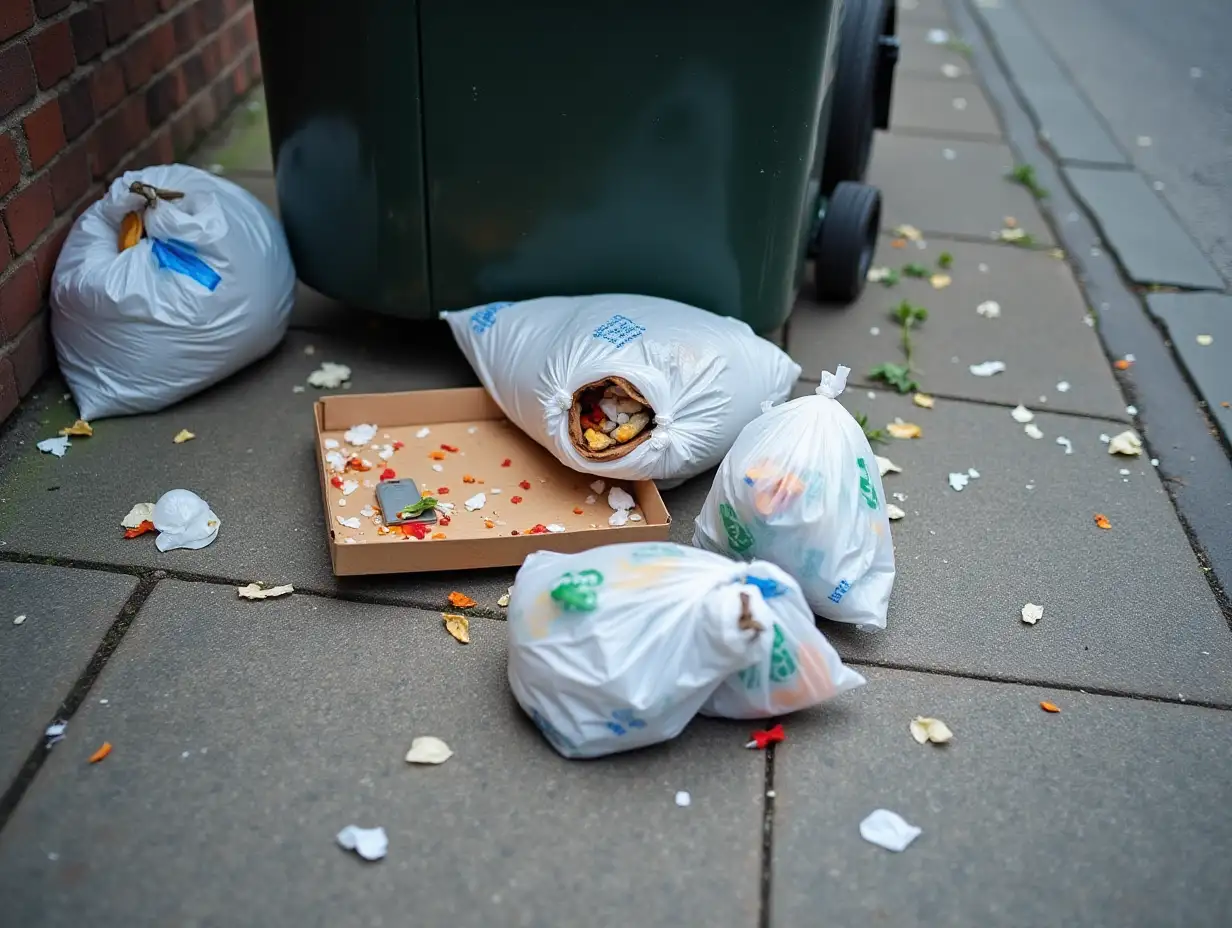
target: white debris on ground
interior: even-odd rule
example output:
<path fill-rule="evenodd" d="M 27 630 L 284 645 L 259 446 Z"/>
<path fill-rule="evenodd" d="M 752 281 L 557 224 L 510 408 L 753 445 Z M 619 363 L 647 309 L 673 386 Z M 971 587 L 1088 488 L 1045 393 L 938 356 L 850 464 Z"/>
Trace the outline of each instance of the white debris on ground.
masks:
<path fill-rule="evenodd" d="M 691 796 L 688 791 L 680 790 L 675 795 L 675 801 L 676 805 L 683 808 L 691 805 Z"/>
<path fill-rule="evenodd" d="M 356 530 L 360 529 L 360 519 L 357 517 L 344 517 L 340 515 L 336 517 L 338 521 L 342 526 Z"/>
<path fill-rule="evenodd" d="M 1023 424 L 1031 422 L 1034 418 L 1034 413 L 1024 406 L 1020 404 L 1011 411 L 1012 418 L 1018 423 Z"/>
<path fill-rule="evenodd" d="M 929 742 L 937 744 L 944 744 L 953 739 L 953 733 L 945 723 L 939 719 L 926 717 L 916 717 L 910 724 L 910 732 L 916 742 L 922 744 Z"/>
<path fill-rule="evenodd" d="M 415 437 L 418 439 L 422 439 L 428 437 L 430 433 L 430 429 L 427 427 L 422 427 L 416 432 Z"/>
<path fill-rule="evenodd" d="M 896 505 L 891 503 L 886 503 L 886 512 L 888 517 L 891 521 L 895 521 L 903 519 L 907 513 L 903 509 Z"/>
<path fill-rule="evenodd" d="M 1108 453 L 1115 455 L 1136 456 L 1140 455 L 1143 449 L 1143 444 L 1141 440 L 1133 430 L 1126 430 L 1108 440 L 1107 449 Z"/>
<path fill-rule="evenodd" d="M 45 746 L 49 748 L 60 741 L 65 737 L 67 726 L 67 722 L 63 721 L 57 721 L 48 726 L 45 731 L 45 736 L 48 740 Z"/>
<path fill-rule="evenodd" d="M 995 301 L 990 300 L 980 303 L 976 308 L 976 313 L 988 319 L 995 319 L 1001 317 L 1001 306 Z"/>
<path fill-rule="evenodd" d="M 902 468 L 897 465 L 890 459 L 886 457 L 875 455 L 875 458 L 878 465 L 880 476 L 884 477 L 889 473 L 903 473 Z"/>
<path fill-rule="evenodd" d="M 1022 607 L 1021 614 L 1021 619 L 1023 623 L 1030 625 L 1036 624 L 1043 616 L 1043 606 L 1031 603 L 1027 603 Z"/>
<path fill-rule="evenodd" d="M 153 520 L 154 503 L 139 503 L 134 505 L 121 521 L 121 526 L 127 529 L 131 529 L 138 528 L 144 522 Z"/>
<path fill-rule="evenodd" d="M 1056 384 L 1056 390 L 1061 393 L 1066 393 L 1072 388 L 1068 381 L 1061 381 Z"/>
<path fill-rule="evenodd" d="M 948 480 L 951 489 L 957 492 L 961 492 L 969 483 L 970 479 L 967 473 L 953 472 L 949 474 Z"/>
<path fill-rule="evenodd" d="M 353 426 L 344 433 L 344 439 L 349 445 L 357 447 L 368 445 L 375 437 L 379 427 L 375 424 L 358 424 Z"/>
<path fill-rule="evenodd" d="M 307 381 L 310 386 L 320 389 L 324 388 L 335 389 L 340 387 L 351 378 L 352 370 L 346 365 L 326 361 L 322 363 L 320 368 L 310 373 Z"/>
<path fill-rule="evenodd" d="M 432 736 L 421 736 L 413 739 L 411 746 L 405 757 L 406 763 L 437 765 L 441 764 L 453 756 L 453 752 L 443 740 Z"/>
<path fill-rule="evenodd" d="M 51 454 L 61 459 L 72 444 L 68 436 L 60 436 L 39 441 L 36 446 L 40 452 Z"/>
<path fill-rule="evenodd" d="M 949 40 L 949 34 L 946 30 L 938 28 L 932 28 L 927 34 L 927 40 L 930 44 L 939 45 L 946 44 Z"/>
<path fill-rule="evenodd" d="M 862 839 L 891 851 L 902 852 L 922 833 L 922 829 L 911 825 L 896 813 L 885 809 L 878 809 L 870 813 L 860 824 L 859 828 Z"/>
<path fill-rule="evenodd" d="M 1065 448 L 1065 453 L 1068 455 L 1073 453 L 1073 446 L 1071 440 L 1062 436 L 1058 436 L 1055 443 Z"/>
<path fill-rule="evenodd" d="M 983 377 L 989 377 L 1005 371 L 1006 367 L 1005 363 L 1000 361 L 988 361 L 977 364 L 970 365 L 969 370 L 973 375 Z"/>
<path fill-rule="evenodd" d="M 290 584 L 274 586 L 269 588 L 262 588 L 259 583 L 254 582 L 242 587 L 237 587 L 237 594 L 241 598 L 256 600 L 280 597 L 292 593 L 295 588 Z"/>
<path fill-rule="evenodd" d="M 26 621 L 27 617 L 25 614 L 20 614 L 15 617 L 12 624 L 19 626 L 23 624 Z"/>
<path fill-rule="evenodd" d="M 464 505 L 467 510 L 473 512 L 482 509 L 486 504 L 486 493 L 480 492 L 465 501 Z"/>
<path fill-rule="evenodd" d="M 942 75 L 948 78 L 953 79 L 960 77 L 962 74 L 962 69 L 956 65 L 950 63 L 946 63 L 941 66 Z"/>
<path fill-rule="evenodd" d="M 1029 423 L 1024 426 L 1024 431 L 1031 439 L 1041 439 L 1045 436 L 1040 428 L 1033 423 Z"/>
<path fill-rule="evenodd" d="M 155 541 L 157 549 L 162 552 L 178 549 L 201 549 L 212 543 L 218 535 L 221 521 L 204 500 L 194 492 L 184 489 L 173 489 L 163 494 L 154 506 L 150 520 L 159 534 Z"/>
<path fill-rule="evenodd" d="M 337 843 L 346 850 L 355 852 L 363 859 L 367 861 L 376 861 L 385 857 L 388 849 L 388 837 L 383 827 L 371 828 L 362 828 L 351 824 L 337 834 L 336 839 Z"/>

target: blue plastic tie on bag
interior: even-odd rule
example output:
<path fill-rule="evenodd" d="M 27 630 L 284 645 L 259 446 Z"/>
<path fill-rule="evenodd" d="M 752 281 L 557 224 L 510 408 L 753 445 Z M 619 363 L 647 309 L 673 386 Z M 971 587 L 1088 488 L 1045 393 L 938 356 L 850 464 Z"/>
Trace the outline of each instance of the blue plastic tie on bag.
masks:
<path fill-rule="evenodd" d="M 172 239 L 165 240 L 153 239 L 152 250 L 160 268 L 170 270 L 192 278 L 212 292 L 221 281 L 220 275 L 196 255 L 195 249 L 188 243 Z"/>

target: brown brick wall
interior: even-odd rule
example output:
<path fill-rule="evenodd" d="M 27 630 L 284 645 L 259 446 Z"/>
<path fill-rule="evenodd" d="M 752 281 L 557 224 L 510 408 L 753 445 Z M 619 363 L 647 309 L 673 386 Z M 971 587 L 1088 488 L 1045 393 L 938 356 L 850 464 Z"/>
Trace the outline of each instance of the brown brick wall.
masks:
<path fill-rule="evenodd" d="M 49 283 L 59 250 L 74 219 L 124 170 L 174 161 L 192 147 L 261 76 L 251 0 L 0 0 L 0 422 L 7 418 L 52 363 L 46 308 Z"/>

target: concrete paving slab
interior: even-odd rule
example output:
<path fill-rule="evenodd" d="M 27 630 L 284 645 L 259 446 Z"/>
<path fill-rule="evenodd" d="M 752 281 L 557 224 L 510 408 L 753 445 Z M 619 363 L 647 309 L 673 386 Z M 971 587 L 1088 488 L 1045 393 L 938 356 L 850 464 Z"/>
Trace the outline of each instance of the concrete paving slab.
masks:
<path fill-rule="evenodd" d="M 881 237 L 874 264 L 898 269 L 913 262 L 937 271 L 937 258 L 944 250 L 953 256 L 952 285 L 936 291 L 927 280 L 903 277 L 894 288 L 871 282 L 860 299 L 849 307 L 818 305 L 805 296 L 799 302 L 789 324 L 789 351 L 812 380 L 841 362 L 851 368 L 855 382 L 869 383 L 868 370 L 877 363 L 902 363 L 901 329 L 889 314 L 903 299 L 928 308 L 930 317 L 913 335 L 914 365 L 925 392 L 1009 404 L 1037 402 L 1040 395 L 1048 396 L 1048 408 L 1127 420 L 1126 405 L 1093 329 L 1084 324 L 1087 307 L 1066 263 L 1037 250 L 932 239 L 925 250 L 891 248 L 890 239 Z M 991 360 L 1004 361 L 1007 371 L 992 377 L 975 377 L 969 365 Z M 998 302 L 1001 317 L 989 320 L 976 312 L 985 301 Z M 1057 392 L 1056 385 L 1063 380 L 1071 385 L 1069 392 Z"/>
<path fill-rule="evenodd" d="M 0 733 L 0 784 L 6 785 L 17 775 L 30 751 L 39 744 L 44 732 L 137 585 L 137 578 L 123 575 L 17 563 L 0 563 Z M 20 626 L 11 624 L 19 614 L 27 617 Z"/>
<path fill-rule="evenodd" d="M 1111 169 L 1064 167 L 1063 171 L 1076 194 L 1093 214 L 1106 243 L 1115 251 L 1128 276 L 1136 282 L 1222 290 L 1226 283 L 1177 219 L 1137 172 Z"/>
<path fill-rule="evenodd" d="M 1032 110 L 1041 135 L 1062 161 L 1124 165 L 1129 163 L 1127 156 L 1106 127 L 1101 117 L 1074 86 L 1048 48 L 1011 0 L 994 4 L 975 5 L 975 12 L 984 22 L 1028 107 Z"/>
<path fill-rule="evenodd" d="M 1039 245 L 1053 245 L 1054 239 L 1027 190 L 1005 179 L 1014 166 L 1014 156 L 1004 144 L 966 140 L 945 140 L 881 133 L 876 138 L 867 182 L 881 189 L 883 196 L 882 225 L 887 231 L 903 223 L 914 225 L 927 233 L 963 236 L 989 241 L 1002 229 L 1005 216 L 1013 216 Z"/>
<path fill-rule="evenodd" d="M 943 28 L 948 28 L 952 22 L 945 0 L 897 0 L 897 14 L 900 25 L 911 25 L 924 24 L 930 26 L 939 26 Z"/>
<path fill-rule="evenodd" d="M 1232 443 L 1232 369 L 1228 364 L 1229 352 L 1232 348 L 1232 296 L 1210 293 L 1161 293 L 1147 295 L 1147 304 L 1151 314 L 1165 325 L 1174 349 L 1207 405 L 1207 411 L 1217 423 L 1227 442 Z M 1209 344 L 1203 345 L 1198 339 L 1205 341 L 1208 336 L 1214 340 Z"/>
<path fill-rule="evenodd" d="M 272 174 L 274 165 L 271 153 L 270 138 L 263 88 L 258 88 L 245 103 L 239 105 L 223 126 L 208 138 L 189 159 L 188 163 L 208 169 L 217 167 L 223 175 L 233 177 L 251 173 Z"/>
<path fill-rule="evenodd" d="M 1113 928 L 1224 925 L 1232 898 L 1226 863 L 1232 848 L 1232 820 L 1220 813 L 1232 798 L 1232 716 L 1226 711 L 873 669 L 867 686 L 845 696 L 825 711 L 787 720 L 788 740 L 776 749 L 772 923 L 780 928 L 810 928 L 819 924 L 916 926 L 1073 925 Z M 877 807 L 895 811 L 924 831 L 904 853 L 894 854 L 861 840 L 858 823 Z M 908 724 L 917 714 L 943 718 L 956 734 L 949 745 L 918 745 L 909 737 Z M 1037 704 L 1048 699 L 1063 709 L 1059 715 L 1045 714 Z"/>
<path fill-rule="evenodd" d="M 972 68 L 964 52 L 961 37 L 956 36 L 952 28 L 946 24 L 903 21 L 899 28 L 901 51 L 897 73 L 903 80 L 895 80 L 900 87 L 910 79 L 919 76 L 932 78 L 944 76 L 942 67 L 947 66 L 959 68 L 959 76 L 966 77 L 972 75 Z M 939 28 L 946 32 L 948 38 L 940 43 L 929 42 L 929 34 Z"/>
<path fill-rule="evenodd" d="M 673 744 L 593 762 L 568 761 L 555 754 L 513 701 L 507 686 L 504 623 L 476 619 L 469 647 L 448 638 L 436 614 L 306 597 L 248 604 L 226 588 L 163 581 L 151 596 L 59 746 L 0 836 L 0 897 L 22 925 L 459 925 L 627 925 L 632 910 L 639 925 L 749 925 L 757 923 L 764 756 L 742 749 L 749 725 L 700 720 Z M 384 862 L 368 865 L 334 845 L 335 832 L 352 823 L 386 828 L 391 846 Z M 456 754 L 442 767 L 412 768 L 402 760 L 413 736 L 443 737 Z M 85 759 L 104 738 L 115 746 L 107 761 L 91 767 Z M 675 806 L 676 790 L 690 791 L 692 807 Z"/>
<path fill-rule="evenodd" d="M 1033 441 L 1005 408 L 939 400 L 932 411 L 913 406 L 910 400 L 882 392 L 870 400 L 864 390 L 847 390 L 844 405 L 869 414 L 871 425 L 880 427 L 898 417 L 921 425 L 925 434 L 919 440 L 892 440 L 877 450 L 904 469 L 885 478 L 885 491 L 908 515 L 893 525 L 897 574 L 886 631 L 873 634 L 826 622 L 823 626 L 844 657 L 897 666 L 1144 695 L 1232 706 L 1232 636 L 1150 461 L 1110 456 L 1098 436 L 1115 433 L 1122 427 L 1098 420 L 1037 412 L 1035 423 L 1046 437 Z M 973 468 L 981 475 L 959 493 L 949 488 L 948 475 Z M 1044 605 L 1044 618 L 1034 627 L 1021 623 L 1021 607 L 1028 602 Z M 1100 531 L 1092 517 L 1105 514 L 1113 528 Z M 1069 456 L 1055 441 L 1060 436 L 1071 440 L 1074 450 Z"/>
<path fill-rule="evenodd" d="M 999 125 L 990 105 L 978 85 L 969 81 L 939 81 L 905 80 L 896 84 L 890 124 L 896 132 L 904 130 L 942 136 L 971 136 L 998 139 L 1001 135 Z"/>

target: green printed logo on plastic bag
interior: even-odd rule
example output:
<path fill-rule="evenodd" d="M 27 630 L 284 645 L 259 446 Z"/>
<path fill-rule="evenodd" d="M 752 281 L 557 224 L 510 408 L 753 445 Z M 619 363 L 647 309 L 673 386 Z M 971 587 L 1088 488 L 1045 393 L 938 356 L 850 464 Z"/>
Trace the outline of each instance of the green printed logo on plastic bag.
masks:
<path fill-rule="evenodd" d="M 857 458 L 857 463 L 861 473 L 860 482 L 860 490 L 863 497 L 870 509 L 876 510 L 879 504 L 878 497 L 865 462 L 864 458 Z"/>
<path fill-rule="evenodd" d="M 603 575 L 598 570 L 583 570 L 576 574 L 569 572 L 560 577 L 550 593 L 551 597 L 563 611 L 582 612 L 592 611 L 598 607 L 598 594 L 597 589 L 604 581 Z"/>
<path fill-rule="evenodd" d="M 721 503 L 719 509 L 722 522 L 727 535 L 730 549 L 738 553 L 745 553 L 754 545 L 754 537 L 738 518 L 732 506 L 726 503 Z"/>
<path fill-rule="evenodd" d="M 761 676 L 761 669 L 759 665 L 753 665 L 738 672 L 738 678 L 747 690 L 755 690 L 760 686 Z"/>
<path fill-rule="evenodd" d="M 789 680 L 797 671 L 796 661 L 788 649 L 786 641 L 780 626 L 775 622 L 769 676 L 772 683 L 781 684 Z"/>

